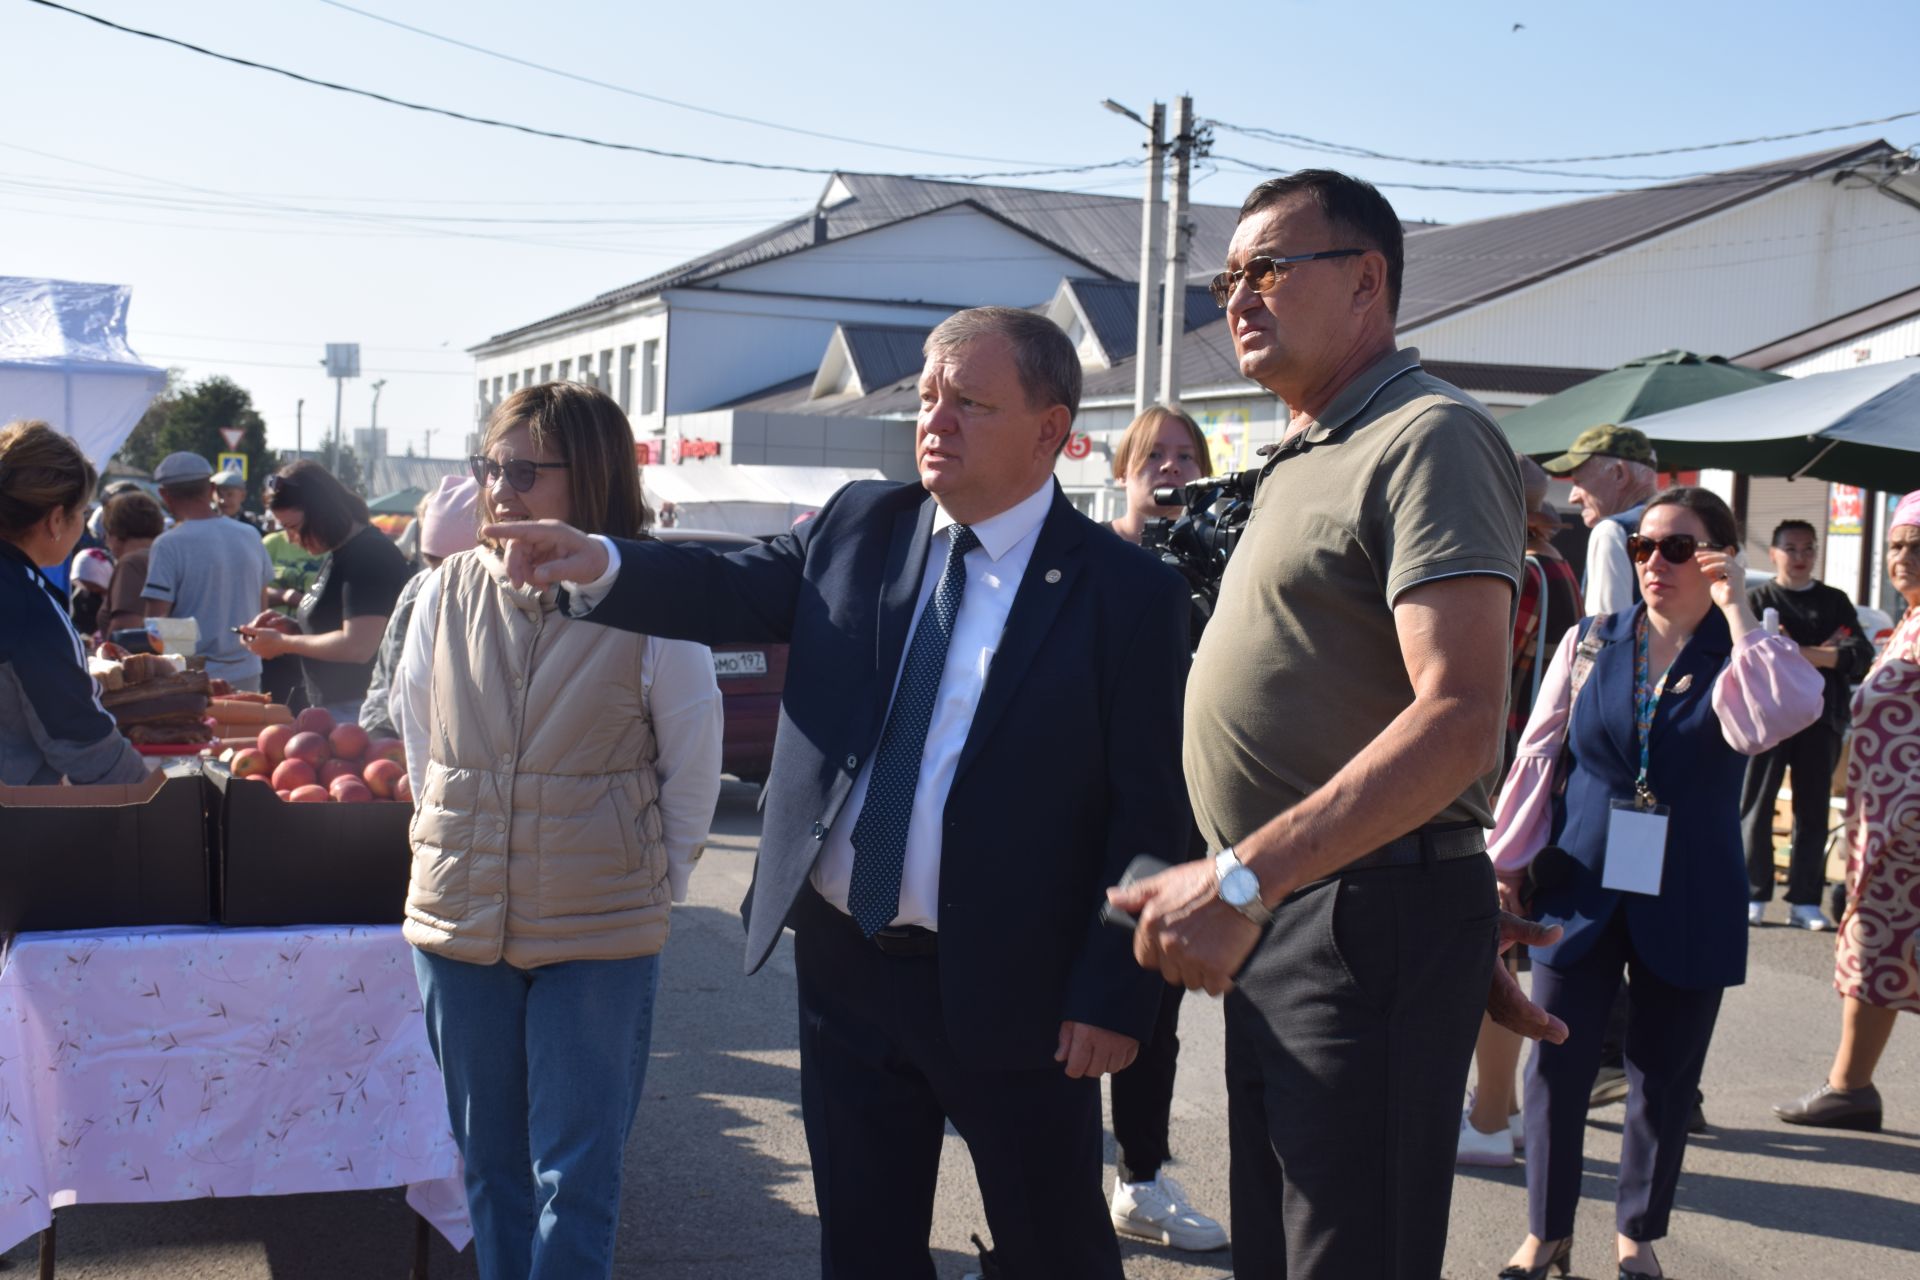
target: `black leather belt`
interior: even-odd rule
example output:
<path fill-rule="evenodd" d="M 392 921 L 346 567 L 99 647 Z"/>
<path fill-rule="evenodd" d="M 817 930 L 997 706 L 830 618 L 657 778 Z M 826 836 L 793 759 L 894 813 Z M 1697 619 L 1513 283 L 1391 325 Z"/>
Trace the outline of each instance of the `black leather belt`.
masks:
<path fill-rule="evenodd" d="M 937 949 L 937 932 L 920 926 L 901 926 L 883 928 L 872 935 L 870 941 L 885 954 L 898 957 L 922 957 L 934 955 Z"/>
<path fill-rule="evenodd" d="M 1366 869 L 1444 862 L 1486 854 L 1485 831 L 1475 823 L 1455 826 L 1429 826 L 1399 838 L 1349 863 L 1337 874 Z"/>

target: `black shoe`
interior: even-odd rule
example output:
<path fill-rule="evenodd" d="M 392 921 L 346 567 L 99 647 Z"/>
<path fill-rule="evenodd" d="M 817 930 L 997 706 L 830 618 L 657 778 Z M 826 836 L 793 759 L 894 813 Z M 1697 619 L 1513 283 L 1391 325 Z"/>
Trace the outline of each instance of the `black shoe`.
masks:
<path fill-rule="evenodd" d="M 1496 1280 L 1544 1280 L 1550 1270 L 1556 1269 L 1562 1277 L 1569 1275 L 1572 1239 L 1568 1237 L 1562 1240 L 1545 1262 L 1531 1269 L 1511 1264 L 1497 1274 Z"/>
<path fill-rule="evenodd" d="M 1619 1067 L 1602 1066 L 1597 1075 L 1589 1097 L 1589 1109 L 1597 1108 L 1624 1101 L 1628 1093 L 1628 1083 L 1624 1069 Z"/>
<path fill-rule="evenodd" d="M 1791 1103 L 1775 1106 L 1773 1110 L 1777 1118 L 1786 1123 L 1807 1126 L 1875 1132 L 1881 1131 L 1883 1117 L 1881 1096 L 1872 1084 L 1853 1090 L 1836 1090 L 1829 1084 L 1822 1085 Z"/>
<path fill-rule="evenodd" d="M 1709 1127 L 1701 1101 L 1692 1105 L 1686 1131 L 1691 1135 L 1698 1135 L 1706 1132 Z"/>

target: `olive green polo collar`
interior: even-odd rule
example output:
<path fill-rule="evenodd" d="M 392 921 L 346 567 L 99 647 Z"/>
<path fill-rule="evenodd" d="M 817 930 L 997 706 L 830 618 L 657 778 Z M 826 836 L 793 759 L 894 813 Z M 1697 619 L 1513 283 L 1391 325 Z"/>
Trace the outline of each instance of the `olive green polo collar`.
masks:
<path fill-rule="evenodd" d="M 1403 374 L 1421 367 L 1418 349 L 1410 347 L 1395 351 L 1370 366 L 1341 389 L 1318 417 L 1295 439 L 1301 444 L 1319 444 L 1364 412 L 1387 384 Z"/>

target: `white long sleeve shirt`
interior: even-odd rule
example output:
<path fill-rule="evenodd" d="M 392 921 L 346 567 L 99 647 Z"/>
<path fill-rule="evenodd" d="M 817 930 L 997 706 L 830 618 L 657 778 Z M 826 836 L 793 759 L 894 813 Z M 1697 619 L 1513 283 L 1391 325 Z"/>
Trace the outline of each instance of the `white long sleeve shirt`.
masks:
<path fill-rule="evenodd" d="M 657 754 L 655 768 L 672 901 L 684 903 L 694 865 L 704 848 L 719 791 L 723 713 L 710 649 L 696 643 L 647 637 L 639 673 L 652 722 Z M 421 794 L 428 755 L 432 673 L 442 579 L 438 571 L 429 575 L 416 600 L 389 696 L 390 713 L 402 736 L 415 795 Z"/>

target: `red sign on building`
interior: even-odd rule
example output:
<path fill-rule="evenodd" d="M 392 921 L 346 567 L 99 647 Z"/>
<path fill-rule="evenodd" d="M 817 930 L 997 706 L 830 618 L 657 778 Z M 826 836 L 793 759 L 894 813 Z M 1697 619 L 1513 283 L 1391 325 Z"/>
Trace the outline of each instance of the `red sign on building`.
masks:
<path fill-rule="evenodd" d="M 680 463 L 692 459 L 719 457 L 721 450 L 719 441 L 707 439 L 683 439 L 677 442 L 675 450 L 675 460 Z"/>

